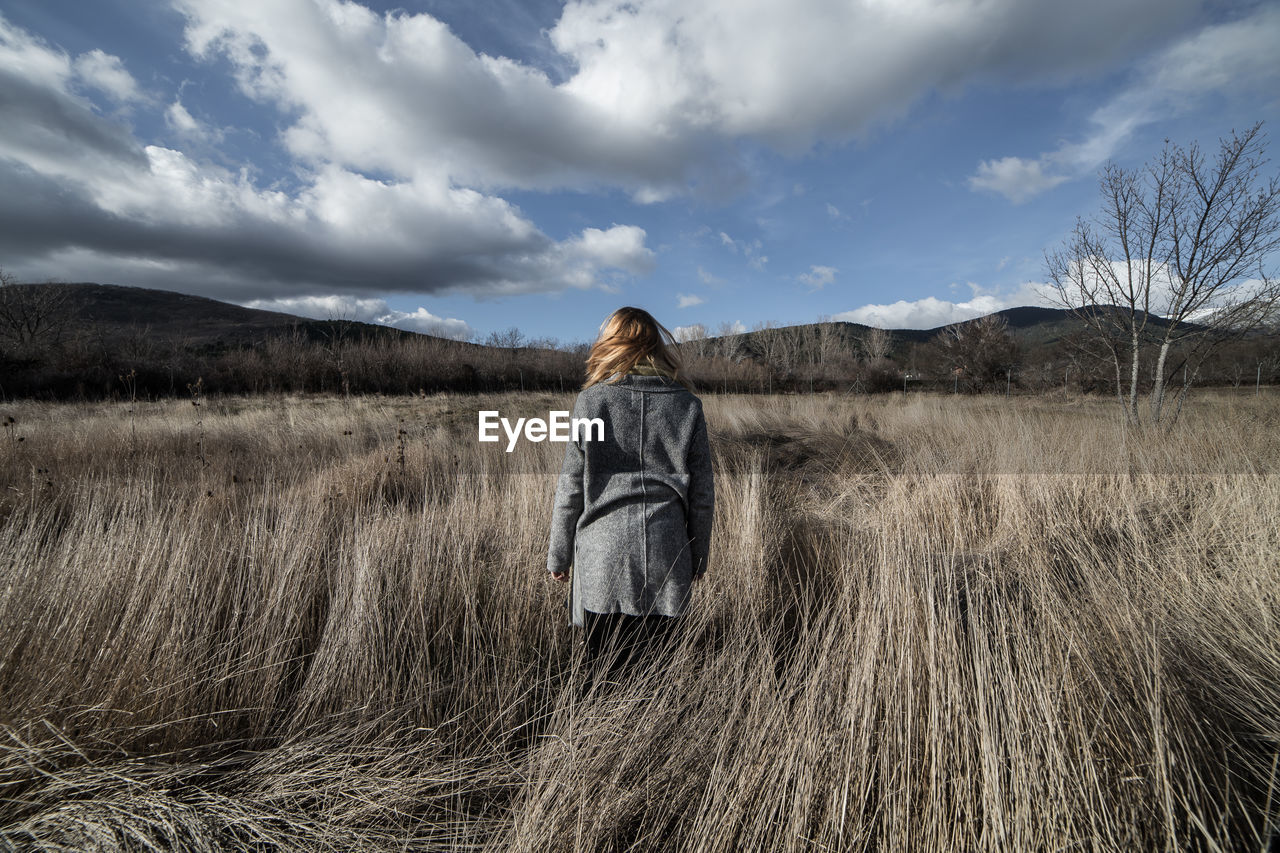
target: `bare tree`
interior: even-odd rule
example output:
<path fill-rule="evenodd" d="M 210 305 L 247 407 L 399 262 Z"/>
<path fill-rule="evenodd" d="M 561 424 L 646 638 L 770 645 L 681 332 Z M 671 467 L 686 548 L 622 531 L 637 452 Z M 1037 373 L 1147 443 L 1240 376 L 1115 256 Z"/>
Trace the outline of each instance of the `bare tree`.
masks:
<path fill-rule="evenodd" d="M 324 349 L 337 373 L 342 391 L 346 396 L 350 397 L 350 367 L 348 363 L 348 351 L 352 343 L 350 337 L 357 322 L 346 307 L 339 311 L 330 310 L 324 324 L 321 329 L 325 339 Z"/>
<path fill-rule="evenodd" d="M 1007 319 L 993 314 L 944 328 L 935 339 L 938 356 L 948 375 L 953 377 L 957 388 L 962 384 L 966 390 L 981 391 L 997 386 L 1005 387 L 1014 366 L 1018 363 L 1020 352 L 1017 342 L 1009 331 Z"/>
<path fill-rule="evenodd" d="M 887 358 L 892 348 L 893 343 L 892 334 L 887 330 L 877 327 L 873 327 L 868 330 L 862 338 L 863 359 L 868 363 L 876 362 Z"/>
<path fill-rule="evenodd" d="M 805 326 L 796 325 L 782 328 L 778 330 L 779 344 L 779 366 L 783 373 L 795 375 L 805 363 L 806 350 L 808 349 L 808 332 Z"/>
<path fill-rule="evenodd" d="M 757 322 L 752 328 L 752 342 L 766 370 L 766 384 L 765 391 L 772 393 L 772 381 L 776 372 L 786 372 L 788 367 L 789 333 L 772 320 Z"/>
<path fill-rule="evenodd" d="M 681 344 L 681 351 L 699 359 L 706 357 L 710 346 L 706 327 L 702 324 L 694 324 L 689 326 L 678 327 L 674 333 L 675 340 Z"/>
<path fill-rule="evenodd" d="M 715 337 L 727 337 L 740 334 L 741 330 L 736 324 L 727 321 L 723 321 L 716 326 Z"/>
<path fill-rule="evenodd" d="M 10 274 L 0 268 L 0 339 L 19 350 L 28 351 L 36 347 L 59 343 L 67 321 L 67 293 L 63 288 L 53 283 L 39 284 L 21 284 Z"/>
<path fill-rule="evenodd" d="M 513 326 L 501 331 L 492 331 L 484 340 L 484 345 L 514 350 L 519 348 L 525 344 L 525 337 L 518 327 Z"/>
<path fill-rule="evenodd" d="M 1152 362 L 1147 418 L 1154 424 L 1162 421 L 1169 379 L 1181 369 L 1184 377 L 1173 421 L 1205 357 L 1225 341 L 1245 334 L 1267 321 L 1280 301 L 1280 283 L 1271 265 L 1280 242 L 1280 177 L 1263 178 L 1265 144 L 1260 122 L 1244 132 L 1221 140 L 1218 154 L 1210 164 L 1194 142 L 1186 149 L 1167 141 L 1158 158 L 1133 171 L 1109 162 L 1101 174 L 1102 211 L 1091 220 L 1080 219 L 1062 248 L 1046 255 L 1048 278 L 1058 302 L 1083 321 L 1109 353 L 1115 373 L 1117 393 L 1130 424 L 1141 422 L 1139 395 L 1144 358 Z"/>
<path fill-rule="evenodd" d="M 541 336 L 543 337 L 531 338 L 524 345 L 531 349 L 552 350 L 556 350 L 560 348 L 560 342 L 558 338 L 554 336 Z"/>
<path fill-rule="evenodd" d="M 717 325 L 713 337 L 713 354 L 725 358 L 736 358 L 738 341 L 736 337 L 741 331 L 737 325 L 728 321 L 722 321 Z"/>
<path fill-rule="evenodd" d="M 831 316 L 825 314 L 819 316 L 815 332 L 815 358 L 819 364 L 828 365 L 837 359 L 842 355 L 842 340 L 839 328 Z"/>

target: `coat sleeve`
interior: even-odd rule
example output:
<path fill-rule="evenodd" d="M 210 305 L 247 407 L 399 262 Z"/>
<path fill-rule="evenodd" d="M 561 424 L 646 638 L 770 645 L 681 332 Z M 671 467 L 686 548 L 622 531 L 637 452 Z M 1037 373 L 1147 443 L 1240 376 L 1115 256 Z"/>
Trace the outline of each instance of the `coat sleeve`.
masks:
<path fill-rule="evenodd" d="M 549 572 L 558 573 L 568 572 L 573 562 L 575 531 L 583 509 L 583 487 L 584 453 L 577 441 L 571 440 L 565 443 L 565 452 L 554 496 L 547 567 Z M 577 416 L 579 407 L 575 402 L 573 415 Z"/>
<path fill-rule="evenodd" d="M 712 461 L 705 419 L 700 407 L 687 460 L 690 476 L 687 527 L 691 541 L 692 577 L 696 579 L 705 574 L 709 564 L 710 545 L 714 511 L 714 482 Z"/>

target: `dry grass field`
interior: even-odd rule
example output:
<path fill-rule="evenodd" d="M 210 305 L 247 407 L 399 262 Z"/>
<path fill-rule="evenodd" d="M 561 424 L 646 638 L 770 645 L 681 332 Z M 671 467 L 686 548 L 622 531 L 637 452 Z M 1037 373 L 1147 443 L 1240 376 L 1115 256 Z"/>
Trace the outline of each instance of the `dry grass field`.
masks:
<path fill-rule="evenodd" d="M 0 850 L 921 850 L 1268 850 L 1280 809 L 1280 400 L 1204 393 L 1169 434 L 1126 432 L 1110 399 L 705 397 L 718 475 L 713 562 L 671 647 L 623 687 L 578 696 L 582 665 L 559 586 L 544 571 L 551 500 L 564 445 L 521 442 L 513 453 L 475 440 L 478 408 L 529 416 L 571 407 L 572 395 L 218 399 L 129 404 L 0 405 L 0 496 Z"/>

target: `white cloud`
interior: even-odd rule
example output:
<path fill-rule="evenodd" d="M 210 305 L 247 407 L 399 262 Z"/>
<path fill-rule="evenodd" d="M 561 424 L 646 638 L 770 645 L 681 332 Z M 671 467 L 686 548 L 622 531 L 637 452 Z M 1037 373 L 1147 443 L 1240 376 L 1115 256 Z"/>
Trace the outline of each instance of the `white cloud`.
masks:
<path fill-rule="evenodd" d="M 436 316 L 423 307 L 419 307 L 415 311 L 407 313 L 392 311 L 378 321 L 395 327 L 426 334 L 460 340 L 470 339 L 474 335 L 474 331 L 464 320 Z"/>
<path fill-rule="evenodd" d="M 0 67 L 34 84 L 62 88 L 66 87 L 73 73 L 71 61 L 65 52 L 54 49 L 22 29 L 12 25 L 0 14 L 0 61 Z"/>
<path fill-rule="evenodd" d="M 390 308 L 386 300 L 379 298 L 363 298 L 344 295 L 325 295 L 252 300 L 242 303 L 245 307 L 280 312 L 318 319 L 340 319 L 385 325 L 440 337 L 466 340 L 472 337 L 474 330 L 463 320 L 436 316 L 422 306 L 411 312 L 405 312 Z"/>
<path fill-rule="evenodd" d="M 1209 26 L 1179 40 L 1141 62 L 1130 86 L 1095 110 L 1090 117 L 1090 134 L 1080 141 L 1066 143 L 1033 159 L 1006 157 L 982 161 L 968 182 L 971 189 L 998 192 L 1017 205 L 1067 180 L 1090 174 L 1116 153 L 1133 132 L 1146 125 L 1186 112 L 1208 93 L 1274 88 L 1280 80 L 1280 64 L 1274 46 L 1280 42 L 1280 5 L 1262 5 L 1245 18 Z"/>
<path fill-rule="evenodd" d="M 223 135 L 221 131 L 210 127 L 193 116 L 187 109 L 181 100 L 176 100 L 165 109 L 164 117 L 169 128 L 180 137 L 190 140 L 199 141 L 220 141 Z"/>
<path fill-rule="evenodd" d="M 643 204 L 695 189 L 713 193 L 734 190 L 750 169 L 731 141 L 748 137 L 785 152 L 800 152 L 819 140 L 843 141 L 905 113 L 914 101 L 934 89 L 954 89 L 970 81 L 1047 79 L 1131 56 L 1135 44 L 1179 27 L 1198 7 L 1196 0 L 1079 0 L 1068 7 L 1051 0 L 1000 0 L 959 6 L 946 0 L 917 0 L 908 6 L 883 2 L 834 4 L 827 0 L 707 0 L 693 5 L 679 0 L 577 0 L 567 3 L 546 38 L 569 77 L 557 83 L 535 65 L 478 53 L 430 14 L 376 13 L 361 5 L 337 0 L 173 0 L 187 18 L 186 42 L 193 55 L 230 59 L 242 89 L 256 99 L 277 104 L 292 118 L 283 140 L 298 158 L 406 177 L 434 168 L 469 186 L 538 188 L 604 185 L 622 187 Z"/>
<path fill-rule="evenodd" d="M 372 323 L 390 311 L 385 299 L 376 298 L 363 298 L 344 295 L 325 295 L 249 300 L 241 303 L 244 307 L 261 310 L 276 311 L 299 316 L 324 320 L 351 320 Z"/>
<path fill-rule="evenodd" d="M 984 289 L 970 282 L 973 297 L 964 301 L 949 301 L 931 297 L 910 301 L 904 300 L 883 304 L 871 304 L 833 315 L 832 320 L 859 323 L 865 325 L 891 329 L 930 329 L 983 316 L 1008 308 L 1030 305 L 1048 307 L 1054 305 L 1046 285 L 1028 281 L 1012 291 L 1004 292 Z"/>
<path fill-rule="evenodd" d="M 73 66 L 75 74 L 83 84 L 103 92 L 115 100 L 123 103 L 141 99 L 139 88 L 134 78 L 125 68 L 122 61 L 119 57 L 106 53 L 99 49 L 94 49 L 77 57 Z"/>
<path fill-rule="evenodd" d="M 814 290 L 820 289 L 834 282 L 838 269 L 830 266 L 812 265 L 809 272 L 801 274 L 797 277 L 799 281 Z"/>
<path fill-rule="evenodd" d="M 76 92 L 69 58 L 0 20 L 0 76 L 12 82 L 7 129 L 0 141 L 0 205 L 17 205 L 8 216 L 20 224 L 0 230 L 0 252 L 11 266 L 66 280 L 101 280 L 109 273 L 119 283 L 186 289 L 238 300 L 267 292 L 284 297 L 322 292 L 436 292 L 453 288 L 479 295 L 559 291 L 567 287 L 616 289 L 619 276 L 648 273 L 655 262 L 643 229 L 628 224 L 586 229 L 563 241 L 553 241 L 504 199 L 459 185 L 441 171 L 421 170 L 408 177 L 374 180 L 336 163 L 321 162 L 299 173 L 301 187 L 289 192 L 257 186 L 246 170 L 232 171 L 168 147 L 140 144 L 126 127 L 100 114 Z M 165 113 L 176 130 L 190 130 L 194 118 L 176 101 Z M 12 68 L 25 69 L 26 76 L 11 78 Z"/>
<path fill-rule="evenodd" d="M 694 294 L 689 294 L 679 293 L 677 296 L 678 308 L 682 309 L 699 305 L 704 304 L 706 300 L 701 296 Z"/>
<path fill-rule="evenodd" d="M 672 328 L 672 332 L 677 341 L 695 340 L 701 337 L 708 337 L 719 336 L 723 334 L 741 334 L 748 330 L 747 326 L 739 320 L 726 324 L 720 324 L 713 328 L 702 324 L 694 324 L 686 326 L 677 326 Z M 722 329 L 720 325 L 727 325 L 728 329 Z"/>
<path fill-rule="evenodd" d="M 644 229 L 634 225 L 615 225 L 608 229 L 586 228 L 581 235 L 568 243 L 570 254 L 590 262 L 595 266 L 615 267 L 639 274 L 652 271 L 654 260 L 653 251 L 645 247 L 646 233 Z"/>
<path fill-rule="evenodd" d="M 826 203 L 826 211 L 828 216 L 833 219 L 839 219 L 842 215 L 838 207 L 830 203 Z"/>
<path fill-rule="evenodd" d="M 834 320 L 858 323 L 870 326 L 893 329 L 898 328 L 927 329 L 974 318 L 1000 310 L 1005 307 L 994 300 L 982 299 L 957 303 L 930 297 L 918 300 L 910 301 L 901 300 L 886 304 L 872 304 L 833 315 Z"/>
<path fill-rule="evenodd" d="M 995 75 L 1027 76 L 1059 74 L 1084 69 L 1126 54 L 1133 42 L 1185 20 L 1197 5 L 1187 0 L 1160 3 L 1150 0 L 1121 4 L 1092 0 L 1071 4 L 996 0 L 978 5 L 922 0 L 908 4 L 873 2 L 850 4 L 803 0 L 782 4 L 766 0 L 710 0 L 695 4 L 672 0 L 633 3 L 622 0 L 581 0 L 568 4 L 550 35 L 554 46 L 573 61 L 578 71 L 562 87 L 582 101 L 628 124 L 672 129 L 708 128 L 730 136 L 753 136 L 784 150 L 801 150 L 818 137 L 848 138 L 873 122 L 896 117 L 916 98 L 928 90 Z"/>
<path fill-rule="evenodd" d="M 725 283 L 725 279 L 715 275 L 700 265 L 697 268 L 697 274 L 699 279 L 703 284 L 714 287 L 717 287 Z"/>
<path fill-rule="evenodd" d="M 456 182 L 476 187 L 581 188 L 600 184 L 625 187 L 639 202 L 655 202 L 685 189 L 689 165 L 700 163 L 699 177 L 713 184 L 733 184 L 737 167 L 713 156 L 707 135 L 629 118 L 624 112 L 589 103 L 563 86 L 557 86 L 539 69 L 509 59 L 479 54 L 431 15 L 397 12 L 381 15 L 359 4 L 325 0 L 264 0 L 250 4 L 237 0 L 174 0 L 187 19 L 186 44 L 193 55 L 211 59 L 219 54 L 230 60 L 242 91 L 259 101 L 275 104 L 293 117 L 282 138 L 293 155 L 305 161 L 329 161 L 351 169 L 410 177 L 427 170 L 440 171 Z"/>
<path fill-rule="evenodd" d="M 1135 259 L 1131 265 L 1122 260 L 1108 260 L 1100 256 L 1083 263 L 1072 262 L 1071 281 L 1085 280 L 1091 300 L 1101 303 L 1126 304 L 1125 292 L 1131 287 L 1152 314 L 1164 317 L 1175 316 L 1202 321 L 1258 296 L 1263 281 L 1252 278 L 1237 279 L 1223 287 L 1213 290 L 1182 287 L 1182 280 L 1164 263 L 1156 262 L 1149 265 L 1142 259 Z M 1085 298 L 1078 288 L 1068 287 L 1066 297 L 1075 305 Z"/>
<path fill-rule="evenodd" d="M 748 266 L 762 272 L 769 259 L 769 257 L 760 253 L 763 246 L 761 239 L 747 240 L 736 240 L 722 230 L 719 235 L 722 244 L 735 254 L 742 254 L 747 260 Z"/>
<path fill-rule="evenodd" d="M 1045 174 L 1045 163 L 1010 156 L 994 160 L 983 161 L 979 165 L 977 173 L 968 179 L 971 189 L 991 191 L 999 194 L 1016 204 L 1020 204 L 1067 180 L 1067 176 Z"/>
<path fill-rule="evenodd" d="M 240 295 L 268 286 L 283 294 L 461 289 L 481 295 L 586 287 L 617 288 L 618 276 L 645 274 L 655 262 L 641 228 L 617 224 L 554 241 L 498 193 L 504 188 L 619 187 L 639 202 L 655 201 L 693 190 L 729 191 L 749 172 L 744 138 L 795 153 L 822 139 L 841 142 L 904 114 L 919 97 L 968 84 L 1049 79 L 1129 60 L 1139 47 L 1180 28 L 1199 7 L 1196 0 L 1078 0 L 992 0 L 976 5 L 937 0 L 833 4 L 826 0 L 709 0 L 696 4 L 667 0 L 573 0 L 546 35 L 568 75 L 560 82 L 533 65 L 477 52 L 429 14 L 380 13 L 341 0 L 173 0 L 186 19 L 185 44 L 192 55 L 229 64 L 244 94 L 276 109 L 301 188 L 284 193 L 171 148 L 142 145 L 129 129 L 96 113 L 80 92 L 93 86 L 120 100 L 141 96 L 120 59 L 96 50 L 73 59 L 0 19 L 0 83 L 21 82 L 23 99 L 0 139 L 0 185 L 21 209 L 23 231 L 0 235 L 0 250 L 17 263 L 59 276 L 96 257 L 108 271 L 168 280 Z M 1240 29 L 1211 29 L 1148 62 L 1145 80 L 1171 98 L 1195 97 L 1211 75 L 1181 69 L 1228 67 L 1267 81 L 1274 70 L 1273 29 L 1263 7 L 1263 36 Z M 1070 173 L 1126 133 L 1114 104 L 1096 144 L 1078 144 L 1041 163 L 1041 181 Z M 721 231 L 721 241 L 759 271 L 769 262 L 760 241 L 740 242 Z M 176 101 L 166 116 L 176 130 L 198 121 Z"/>
<path fill-rule="evenodd" d="M 167 122 L 173 130 L 183 134 L 193 135 L 199 133 L 200 125 L 189 112 L 180 101 L 174 101 L 166 110 L 165 117 Z"/>
<path fill-rule="evenodd" d="M 1272 4 L 1261 4 L 1252 15 L 1238 20 L 1204 28 L 1157 54 L 1145 63 L 1145 85 L 1172 101 L 1183 95 L 1195 97 L 1208 92 L 1222 91 L 1231 87 L 1266 86 L 1280 74 L 1280 65 L 1274 48 L 1280 35 L 1280 8 Z"/>

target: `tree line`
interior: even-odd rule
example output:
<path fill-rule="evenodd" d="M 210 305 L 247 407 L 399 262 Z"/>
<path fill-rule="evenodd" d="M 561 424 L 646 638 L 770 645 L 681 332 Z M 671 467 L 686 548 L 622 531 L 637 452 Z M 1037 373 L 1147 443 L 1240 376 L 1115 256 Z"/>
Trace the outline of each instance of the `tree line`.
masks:
<path fill-rule="evenodd" d="M 183 396 L 198 381 L 205 393 L 249 394 L 278 393 L 400 394 L 532 390 L 573 391 L 583 382 L 589 343 L 527 338 L 516 326 L 490 335 L 482 343 L 419 335 L 377 334 L 369 327 L 341 320 L 319 321 L 249 343 L 200 343 L 138 329 L 65 327 L 54 316 L 66 309 L 57 288 L 4 281 L 0 271 L 0 394 L 7 398 L 82 399 Z M 1024 344 L 1001 315 L 993 315 L 944 328 L 929 341 L 910 341 L 889 331 L 822 319 L 816 324 L 781 327 L 766 322 L 744 331 L 725 324 L 713 331 L 697 325 L 680 329 L 677 344 L 690 379 L 701 391 L 735 393 L 819 392 L 878 393 L 925 390 L 956 393 L 1118 393 L 1111 350 L 1085 327 L 1048 343 Z M 1256 332 L 1225 342 L 1195 364 L 1193 384 L 1228 386 L 1280 384 L 1280 336 Z M 1139 352 L 1148 364 L 1158 355 L 1160 341 L 1151 339 Z M 1172 367 L 1185 361 L 1183 350 L 1175 345 L 1165 362 Z M 1155 376 L 1139 375 L 1139 393 L 1154 388 Z M 1129 394 L 1127 380 L 1119 392 Z"/>

